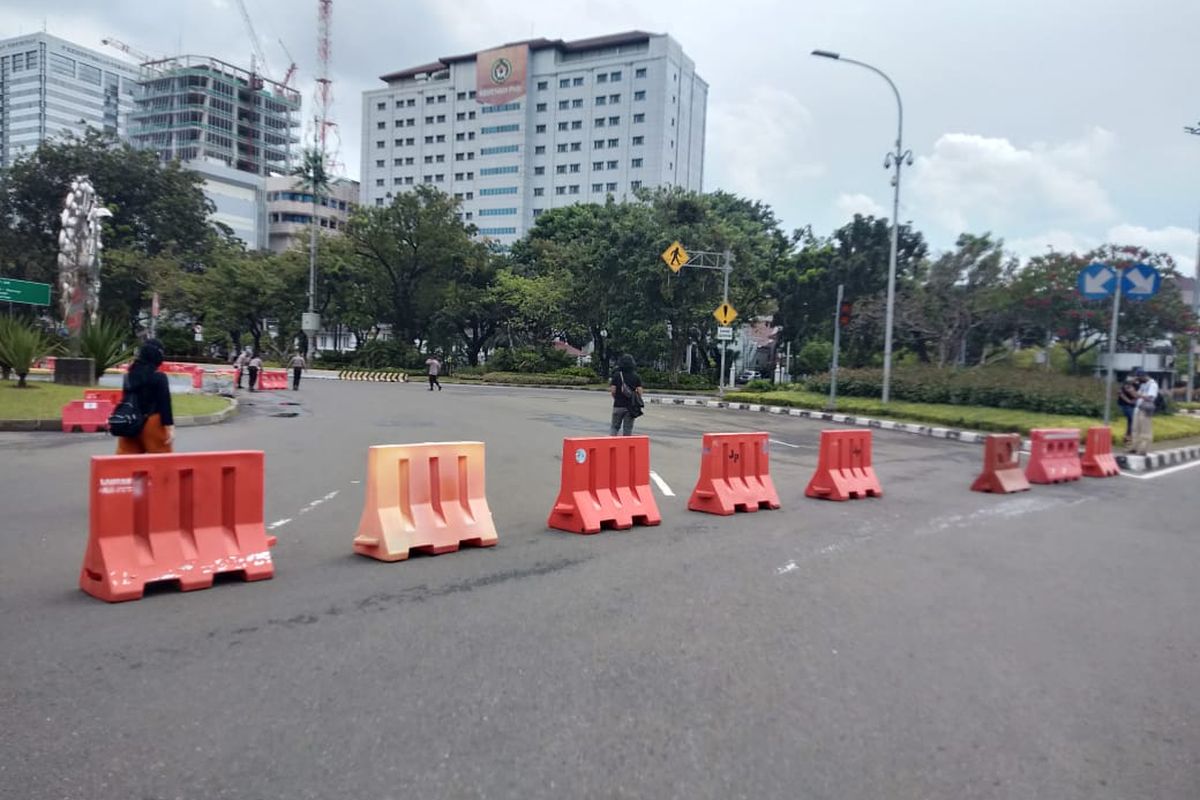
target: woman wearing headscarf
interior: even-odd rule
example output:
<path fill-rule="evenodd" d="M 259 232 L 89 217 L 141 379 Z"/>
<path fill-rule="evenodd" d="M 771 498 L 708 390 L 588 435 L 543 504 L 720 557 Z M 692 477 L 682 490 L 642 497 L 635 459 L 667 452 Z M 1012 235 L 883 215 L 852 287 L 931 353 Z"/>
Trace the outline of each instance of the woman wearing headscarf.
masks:
<path fill-rule="evenodd" d="M 118 437 L 117 455 L 123 455 L 150 453 L 173 453 L 174 425 L 170 392 L 167 376 L 157 370 L 165 358 L 161 343 L 152 339 L 144 343 L 124 379 L 122 402 L 132 397 L 145 420 L 143 427 L 138 436 Z"/>

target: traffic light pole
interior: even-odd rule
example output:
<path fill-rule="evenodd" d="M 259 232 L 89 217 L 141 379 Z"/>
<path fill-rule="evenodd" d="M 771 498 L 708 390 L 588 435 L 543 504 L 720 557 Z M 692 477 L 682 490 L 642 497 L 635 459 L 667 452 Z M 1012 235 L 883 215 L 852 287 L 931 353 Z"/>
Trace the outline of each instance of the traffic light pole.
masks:
<path fill-rule="evenodd" d="M 829 409 L 833 411 L 836 407 L 837 376 L 839 361 L 841 321 L 840 317 L 843 298 L 844 284 L 839 284 L 837 288 L 837 296 L 834 315 L 834 334 L 832 360 L 830 374 L 830 384 Z"/>

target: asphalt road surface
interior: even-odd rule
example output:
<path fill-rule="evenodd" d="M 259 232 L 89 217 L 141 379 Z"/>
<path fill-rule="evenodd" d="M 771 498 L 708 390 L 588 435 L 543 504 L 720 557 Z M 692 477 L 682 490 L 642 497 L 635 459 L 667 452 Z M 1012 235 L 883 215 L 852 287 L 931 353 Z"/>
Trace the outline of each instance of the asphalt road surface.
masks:
<path fill-rule="evenodd" d="M 821 425 L 763 414 L 651 405 L 637 427 L 652 439 L 652 467 L 675 496 L 655 490 L 664 524 L 582 537 L 544 527 L 558 488 L 562 436 L 607 433 L 608 398 L 596 393 L 453 386 L 432 394 L 422 386 L 307 381 L 300 392 L 242 394 L 253 403 L 230 424 L 178 430 L 180 450 L 264 449 L 267 517 L 278 537 L 273 581 L 224 580 L 198 593 L 160 587 L 139 601 L 109 606 L 76 587 L 87 533 L 88 456 L 113 451 L 106 435 L 0 434 L 0 798 L 74 800 L 201 798 L 688 798 L 1195 800 L 1200 796 L 1200 542 L 1195 469 L 1149 479 L 1090 480 L 1001 497 L 967 491 L 983 457 L 981 447 L 875 431 L 875 457 L 885 497 L 837 504 L 803 498 Z M 488 494 L 500 545 L 388 564 L 351 554 L 369 444 L 470 439 L 487 441 Z M 724 518 L 687 512 L 704 430 L 769 430 L 773 472 L 784 509 Z"/>

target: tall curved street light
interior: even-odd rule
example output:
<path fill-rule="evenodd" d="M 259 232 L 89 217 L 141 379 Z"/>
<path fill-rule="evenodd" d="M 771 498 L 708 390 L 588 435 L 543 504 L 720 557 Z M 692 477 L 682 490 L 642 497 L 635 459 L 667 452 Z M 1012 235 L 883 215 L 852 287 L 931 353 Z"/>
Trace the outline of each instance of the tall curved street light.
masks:
<path fill-rule="evenodd" d="M 894 152 L 887 153 L 884 164 L 885 169 L 894 169 L 892 180 L 894 191 L 888 274 L 882 392 L 881 400 L 884 404 L 889 403 L 892 354 L 896 272 L 898 243 L 898 215 L 902 164 L 913 165 L 912 151 L 905 151 L 902 147 L 903 111 L 900 94 L 894 82 L 881 70 L 863 62 L 843 57 L 839 53 L 823 50 L 813 50 L 811 55 L 861 66 L 877 74 L 887 82 L 895 96 L 898 109 L 898 126 Z"/>

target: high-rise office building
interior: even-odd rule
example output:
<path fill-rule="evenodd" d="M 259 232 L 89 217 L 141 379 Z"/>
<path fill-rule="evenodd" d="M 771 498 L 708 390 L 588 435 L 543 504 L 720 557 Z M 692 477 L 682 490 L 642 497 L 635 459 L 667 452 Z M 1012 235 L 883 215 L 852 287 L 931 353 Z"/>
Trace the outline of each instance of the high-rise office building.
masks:
<path fill-rule="evenodd" d="M 136 67 L 46 33 L 35 34 L 0 40 L 0 167 L 10 166 L 20 155 L 31 153 L 44 140 L 65 134 L 81 135 L 89 128 L 123 137 L 138 76 Z"/>
<path fill-rule="evenodd" d="M 542 211 L 567 204 L 628 198 L 640 187 L 677 186 L 700 191 L 703 181 L 707 87 L 678 43 L 667 35 L 633 32 L 576 41 L 536 39 L 438 61 L 382 76 L 387 87 L 364 92 L 361 195 L 364 205 L 385 206 L 395 194 L 427 183 L 462 200 L 462 216 L 476 225 L 480 233 L 506 246 L 522 235 Z"/>
<path fill-rule="evenodd" d="M 137 148 L 154 150 L 164 162 L 176 160 L 203 175 L 206 195 L 216 204 L 215 220 L 228 226 L 251 249 L 264 249 L 269 245 L 265 206 L 266 176 L 286 172 L 291 166 L 298 143 L 300 93 L 255 73 L 210 57 L 187 55 L 143 64 L 129 125 L 129 138 Z"/>

